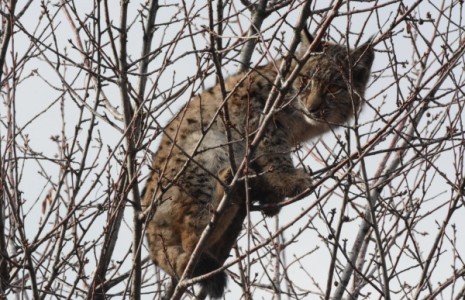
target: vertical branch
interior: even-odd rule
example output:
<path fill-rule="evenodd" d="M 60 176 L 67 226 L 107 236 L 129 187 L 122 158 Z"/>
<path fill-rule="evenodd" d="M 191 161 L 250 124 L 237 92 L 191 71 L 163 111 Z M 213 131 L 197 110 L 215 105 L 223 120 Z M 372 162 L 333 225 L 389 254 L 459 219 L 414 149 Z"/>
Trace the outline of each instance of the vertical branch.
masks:
<path fill-rule="evenodd" d="M 5 170 L 5 185 L 8 180 L 13 191 L 8 194 L 10 202 L 10 216 L 14 221 L 12 226 L 18 233 L 24 257 L 23 256 L 22 266 L 27 272 L 30 278 L 30 288 L 35 299 L 39 299 L 39 291 L 37 277 L 33 256 L 33 250 L 27 238 L 25 227 L 25 216 L 23 213 L 23 206 L 24 202 L 19 189 L 20 175 L 21 177 L 19 166 L 17 163 L 18 159 L 17 149 L 18 147 L 16 139 L 18 134 L 17 127 L 16 93 L 18 88 L 18 62 L 13 55 L 11 70 L 12 74 L 12 85 L 7 88 L 2 84 L 1 89 L 8 96 L 6 101 L 7 109 L 6 125 L 7 129 L 6 142 L 7 146 L 5 150 L 7 158 L 9 162 L 8 170 Z M 4 67 L 7 51 L 11 41 L 11 47 L 13 54 L 15 51 L 13 36 L 13 28 L 15 20 L 15 12 L 16 0 L 10 0 L 9 7 L 9 12 L 7 16 L 6 32 L 1 44 L 0 63 L 0 83 Z M 5 268 L 2 272 L 6 272 L 8 267 L 3 265 L 0 267 Z M 3 230 L 0 234 L 3 236 L 5 233 Z M 1 249 L 3 253 L 7 249 Z M 2 263 L 7 263 L 3 260 Z"/>
<path fill-rule="evenodd" d="M 208 1 L 209 28 L 210 30 L 210 53 L 215 66 L 216 71 L 216 75 L 219 83 L 223 99 L 226 99 L 227 93 L 221 67 L 222 67 L 221 56 L 220 52 L 222 43 L 221 40 L 221 34 L 223 31 L 223 26 L 221 18 L 223 14 L 222 12 L 223 8 L 223 0 L 218 0 L 217 11 L 218 20 L 217 21 L 217 28 L 218 32 L 215 34 L 214 27 L 214 21 L 212 1 Z M 228 106 L 228 102 L 226 102 L 221 111 L 221 117 L 223 122 L 228 143 L 228 147 L 230 164 L 231 169 L 234 173 L 237 171 L 234 154 L 233 146 L 231 142 L 232 136 L 231 137 L 230 119 Z"/>
<path fill-rule="evenodd" d="M 2 27 L 1 29 L 3 34 L 0 38 L 0 86 L 2 83 L 3 71 L 7 52 L 12 35 L 15 15 L 14 14 L 15 12 L 16 0 L 10 0 L 9 6 L 8 4 L 6 13 L 3 17 Z"/>
<path fill-rule="evenodd" d="M 277 235 L 277 236 L 274 240 L 273 245 L 274 243 L 275 257 L 273 275 L 274 275 L 273 282 L 272 282 L 274 293 L 275 299 L 280 300 L 281 300 L 281 296 L 280 277 L 280 265 L 281 259 L 282 253 L 281 255 L 282 250 L 281 249 L 283 243 L 282 242 L 282 235 Z M 279 217 L 279 215 L 277 215 L 273 218 L 275 221 L 275 232 L 278 232 L 280 228 Z"/>
<path fill-rule="evenodd" d="M 151 48 L 153 37 L 155 30 L 155 21 L 157 12 L 159 8 L 158 0 L 151 0 L 144 28 L 142 51 L 141 55 L 142 59 L 139 66 L 139 81 L 137 94 L 139 98 L 136 106 L 135 115 L 130 115 L 131 109 L 127 90 L 121 89 L 122 99 L 124 103 L 124 117 L 126 129 L 130 129 L 132 121 L 133 133 L 126 137 L 126 142 L 129 153 L 127 162 L 132 185 L 134 206 L 133 225 L 133 243 L 132 247 L 133 259 L 133 274 L 131 292 L 131 299 L 140 299 L 140 294 L 142 281 L 141 276 L 141 267 L 142 269 L 141 259 L 142 229 L 143 221 L 139 216 L 141 212 L 141 201 L 137 181 L 137 174 L 135 173 L 136 163 L 136 143 L 140 142 L 143 125 L 142 113 L 143 101 L 146 87 L 148 66 L 151 60 Z M 121 52 L 120 61 L 120 66 L 126 66 L 126 58 Z M 126 41 L 122 39 L 121 51 L 125 51 Z M 124 74 L 125 87 L 127 83 L 126 67 L 121 74 Z M 125 8 L 127 10 L 127 3 Z"/>
<path fill-rule="evenodd" d="M 368 202 L 366 210 L 367 225 L 370 222 L 370 226 L 375 234 L 375 238 L 376 244 L 378 248 L 379 256 L 382 263 L 380 267 L 382 271 L 384 299 L 390 300 L 389 277 L 387 273 L 387 267 L 385 259 L 383 245 L 378 225 L 376 219 L 376 210 L 375 208 L 378 197 L 375 193 L 376 198 L 371 198 L 372 193 L 367 193 L 367 202 Z M 368 176 L 365 161 L 362 156 L 360 159 L 360 167 L 361 171 L 364 185 L 366 191 L 369 191 L 370 187 L 368 180 Z M 360 149 L 362 148 L 360 140 L 360 135 L 358 131 L 357 127 L 355 127 L 357 147 Z M 365 239 L 365 235 L 363 238 Z"/>
<path fill-rule="evenodd" d="M 1 287 L 0 294 L 5 292 L 5 291 L 9 285 L 10 278 L 9 277 L 9 267 L 8 263 L 9 259 L 9 256 L 5 239 L 6 234 L 5 221 L 5 203 L 6 199 L 4 198 L 6 186 L 4 170 L 4 164 L 2 163 L 2 159 L 0 159 L 0 289 Z M 1 140 L 0 143 L 1 146 Z"/>
<path fill-rule="evenodd" d="M 125 162 L 128 178 L 128 187 L 132 190 L 134 214 L 133 219 L 132 264 L 132 272 L 131 299 L 136 300 L 140 299 L 141 279 L 141 254 L 140 249 L 142 238 L 142 223 L 139 219 L 139 214 L 141 210 L 140 197 L 137 181 L 136 167 L 137 163 L 136 158 L 136 150 L 135 143 L 139 137 L 139 133 L 136 126 L 137 123 L 134 117 L 134 112 L 131 106 L 129 95 L 129 89 L 127 57 L 127 20 L 129 0 L 121 0 L 120 29 L 120 45 L 118 78 L 120 90 L 121 103 L 123 108 L 123 112 L 125 127 L 125 142 L 127 149 L 127 153 Z"/>
<path fill-rule="evenodd" d="M 221 67 L 222 57 L 221 50 L 223 49 L 222 42 L 224 24 L 222 23 L 224 22 L 223 15 L 224 4 L 223 0 L 218 0 L 217 3 L 216 11 L 217 15 L 217 21 L 216 38 L 215 40 L 217 53 L 216 51 L 217 60 L 219 61 Z"/>
<path fill-rule="evenodd" d="M 105 295 L 106 291 L 104 283 L 105 283 L 105 276 L 109 266 L 113 252 L 114 251 L 124 213 L 125 199 L 127 192 L 125 188 L 127 185 L 127 176 L 126 172 L 123 172 L 120 177 L 119 181 L 116 183 L 118 188 L 115 193 L 115 198 L 110 201 L 114 204 L 108 212 L 107 223 L 105 226 L 105 232 L 106 232 L 94 275 L 87 297 L 88 300 L 99 299 L 105 299 Z"/>
<path fill-rule="evenodd" d="M 382 263 L 380 267 L 382 272 L 382 281 L 384 296 L 386 300 L 390 300 L 389 277 L 387 273 L 387 268 L 385 255 L 379 227 L 376 221 L 376 205 L 377 200 L 369 197 L 371 193 L 367 193 L 367 198 L 368 206 L 370 214 L 366 217 L 373 222 L 370 223 L 375 234 L 375 239 L 379 256 Z M 361 170 L 364 187 L 367 192 L 370 188 L 369 179 L 365 162 L 365 158 L 361 156 L 360 161 L 360 170 Z M 362 144 L 360 138 L 360 134 L 358 124 L 358 117 L 355 115 L 354 122 L 355 140 L 358 150 L 362 149 Z M 354 80 L 353 79 L 352 72 L 349 72 L 349 76 L 348 80 L 350 93 L 351 101 L 353 101 L 355 94 L 352 88 Z M 348 60 L 350 65 L 352 65 L 353 56 L 352 58 L 349 50 L 348 53 Z M 347 23 L 350 24 L 351 22 L 351 15 L 348 15 L 347 19 Z M 347 26 L 346 36 L 349 37 L 349 26 Z M 349 3 L 347 3 L 347 10 L 350 11 Z M 327 296 L 330 295 L 328 290 Z"/>
<path fill-rule="evenodd" d="M 138 87 L 139 105 L 141 105 L 144 98 L 145 89 L 147 81 L 148 76 L 147 72 L 149 63 L 152 60 L 151 49 L 152 42 L 155 30 L 155 21 L 159 6 L 158 0 L 149 0 L 150 4 L 147 10 L 146 22 L 145 23 L 143 37 L 143 42 L 141 54 L 141 61 L 139 67 L 139 78 Z"/>
<path fill-rule="evenodd" d="M 121 226 L 121 224 L 124 214 L 125 201 L 127 194 L 128 176 L 127 171 L 123 169 L 118 180 L 115 184 L 116 188 L 114 199 L 109 200 L 111 204 L 107 214 L 107 221 L 105 225 L 105 233 L 100 253 L 98 257 L 97 263 L 92 280 L 90 284 L 86 299 L 105 299 L 106 290 L 105 282 L 107 271 L 113 255 Z M 78 35 L 78 31 L 71 21 L 72 19 L 68 11 L 65 8 L 65 14 L 70 21 L 70 23 L 76 35 L 76 41 L 82 50 L 82 44 Z M 99 95 L 102 91 L 101 88 L 100 77 L 94 79 L 95 80 Z M 101 2 L 99 1 L 97 5 L 98 16 L 101 17 Z M 100 55 L 99 58 L 99 67 L 97 72 L 100 73 Z M 88 57 L 83 57 L 84 61 L 88 63 Z M 100 37 L 98 37 L 98 46 L 101 47 L 100 41 Z M 101 30 L 99 29 L 97 34 L 101 35 Z M 107 6 L 107 0 L 105 0 L 104 5 Z M 111 27 L 107 29 L 111 32 Z M 97 28 L 101 28 L 99 24 Z M 110 43 L 114 43 L 113 39 Z"/>
<path fill-rule="evenodd" d="M 260 0 L 258 4 L 252 4 L 247 1 L 242 0 L 243 4 L 248 7 L 251 12 L 252 16 L 251 17 L 252 21 L 250 26 L 248 30 L 247 37 L 248 38 L 241 51 L 240 59 L 239 60 L 240 64 L 238 72 L 243 72 L 249 69 L 251 60 L 254 50 L 259 38 L 259 33 L 264 20 L 267 17 L 266 8 L 268 0 Z"/>
<path fill-rule="evenodd" d="M 155 29 L 154 25 L 159 5 L 157 0 L 147 1 L 150 2 L 147 12 L 146 21 L 144 25 L 144 29 L 141 56 L 141 61 L 139 67 L 139 78 L 137 94 L 139 98 L 133 111 L 129 96 L 128 85 L 129 83 L 127 75 L 128 70 L 126 56 L 127 58 L 127 14 L 129 1 L 123 0 L 121 4 L 120 30 L 119 79 L 120 93 L 123 110 L 123 114 L 126 134 L 125 138 L 127 150 L 126 165 L 129 186 L 132 190 L 133 206 L 134 211 L 133 217 L 132 266 L 131 290 L 130 297 L 134 300 L 140 299 L 142 282 L 141 273 L 142 266 L 141 259 L 142 231 L 143 220 L 139 216 L 141 212 L 141 201 L 137 178 L 136 144 L 140 141 L 143 121 L 141 117 L 142 113 L 143 102 L 146 86 L 148 65 L 152 59 L 151 54 L 151 46 Z"/>
<path fill-rule="evenodd" d="M 248 292 L 248 285 L 249 287 L 248 280 L 248 275 L 247 275 L 241 260 L 239 258 L 238 263 L 239 272 L 240 280 L 240 285 L 242 292 L 245 296 L 245 300 L 250 298 L 250 294 Z M 239 248 L 236 241 L 235 247 L 234 245 L 235 257 L 240 258 L 240 254 Z"/>
<path fill-rule="evenodd" d="M 9 256 L 5 239 L 6 234 L 5 221 L 5 201 L 4 196 L 6 192 L 6 171 L 3 159 L 0 159 L 0 256 L 0 281 L 1 293 L 8 287 L 10 278 L 9 277 L 9 266 L 8 264 Z M 0 90 L 3 90 L 3 85 L 2 80 L 7 50 L 8 50 L 10 39 L 12 36 L 14 20 L 14 14 L 16 2 L 15 0 L 11 0 L 8 9 L 9 13 L 2 17 L 2 26 L 1 30 L 4 34 L 0 36 Z"/>
<path fill-rule="evenodd" d="M 330 264 L 328 272 L 328 276 L 325 294 L 325 300 L 330 300 L 331 291 L 333 283 L 333 278 L 336 267 L 336 263 L 338 250 L 340 246 L 340 241 L 342 229 L 344 222 L 345 216 L 344 218 L 344 213 L 349 200 L 349 193 L 350 189 L 349 189 L 352 184 L 352 178 L 349 174 L 347 177 L 347 186 L 343 187 L 344 195 L 343 200 L 340 211 L 341 216 L 337 225 L 336 231 L 334 235 L 334 244 L 332 250 Z M 352 161 L 349 161 L 349 164 L 352 165 Z"/>
<path fill-rule="evenodd" d="M 9 259 L 9 256 L 5 239 L 6 234 L 5 221 L 5 211 L 6 207 L 5 204 L 6 200 L 4 196 L 6 193 L 7 186 L 6 185 L 6 171 L 5 166 L 2 159 L 0 159 L 0 289 L 1 287 L 0 293 L 3 293 L 9 285 L 10 278 L 9 277 L 9 267 L 8 263 Z M 0 139 L 0 147 L 2 143 Z"/>

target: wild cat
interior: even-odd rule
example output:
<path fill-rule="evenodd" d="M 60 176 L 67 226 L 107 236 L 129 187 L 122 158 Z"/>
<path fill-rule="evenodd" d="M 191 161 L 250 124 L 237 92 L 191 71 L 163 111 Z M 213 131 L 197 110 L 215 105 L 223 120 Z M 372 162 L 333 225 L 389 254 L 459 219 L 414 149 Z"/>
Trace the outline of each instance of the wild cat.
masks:
<path fill-rule="evenodd" d="M 261 140 L 251 153 L 247 147 L 259 128 L 265 105 L 278 73 L 279 63 L 270 63 L 245 73 L 235 75 L 225 80 L 225 88 L 228 93 L 225 101 L 219 84 L 191 99 L 166 126 L 159 148 L 155 155 L 151 173 L 143 193 L 143 208 L 152 207 L 153 213 L 147 223 L 146 232 L 152 261 L 175 279 L 180 278 L 203 231 L 209 223 L 226 191 L 231 193 L 228 206 L 213 231 L 191 277 L 208 273 L 222 266 L 241 230 L 243 221 L 246 215 L 245 198 L 246 192 L 243 186 L 232 191 L 224 188 L 229 184 L 233 175 L 230 161 L 239 166 L 247 155 L 249 167 L 252 173 L 247 192 L 250 199 L 266 207 L 262 213 L 269 216 L 277 214 L 279 210 L 272 205 L 297 194 L 312 186 L 311 176 L 303 169 L 294 167 L 290 154 L 297 145 L 345 123 L 360 110 L 374 57 L 374 51 L 369 42 L 349 52 L 345 46 L 322 41 L 302 68 L 292 87 L 274 113 L 273 119 L 267 124 Z M 201 284 L 211 298 L 218 298 L 223 295 L 227 280 L 225 272 L 220 272 L 203 280 Z M 313 37 L 304 29 L 297 61 L 311 44 Z M 223 103 L 227 103 L 229 122 L 221 114 Z"/>

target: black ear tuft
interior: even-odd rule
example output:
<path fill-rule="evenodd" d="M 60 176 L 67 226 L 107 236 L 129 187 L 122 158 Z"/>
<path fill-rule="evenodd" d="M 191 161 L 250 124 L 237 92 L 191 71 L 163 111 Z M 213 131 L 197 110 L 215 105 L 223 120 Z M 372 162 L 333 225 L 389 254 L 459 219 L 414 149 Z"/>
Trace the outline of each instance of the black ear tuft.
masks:
<path fill-rule="evenodd" d="M 368 81 L 372 64 L 374 60 L 374 51 L 372 43 L 374 37 L 371 37 L 368 41 L 363 44 L 352 51 L 352 62 L 356 64 L 353 68 L 353 72 L 354 80 L 361 83 L 366 84 Z"/>
<path fill-rule="evenodd" d="M 314 41 L 314 37 L 312 36 L 308 30 L 308 28 L 304 27 L 301 32 L 301 43 L 302 41 L 301 48 L 304 52 L 305 51 L 308 49 L 313 42 Z M 323 43 L 320 41 L 316 46 L 316 47 L 314 50 L 314 52 L 322 52 L 323 50 Z"/>
<path fill-rule="evenodd" d="M 308 30 L 308 28 L 304 27 L 301 32 L 301 38 L 302 46 L 303 46 L 307 48 L 310 46 L 314 39 L 314 38 L 310 33 Z"/>
<path fill-rule="evenodd" d="M 371 37 L 368 41 L 363 44 L 355 49 L 354 49 L 352 54 L 357 65 L 364 65 L 370 68 L 374 60 L 374 51 L 372 43 L 373 39 L 373 37 Z"/>

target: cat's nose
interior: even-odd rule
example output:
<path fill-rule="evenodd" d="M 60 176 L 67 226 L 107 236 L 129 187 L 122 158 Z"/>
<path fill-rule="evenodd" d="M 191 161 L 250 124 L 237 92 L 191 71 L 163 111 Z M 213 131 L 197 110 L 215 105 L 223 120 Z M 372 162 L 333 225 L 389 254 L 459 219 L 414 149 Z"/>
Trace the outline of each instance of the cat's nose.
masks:
<path fill-rule="evenodd" d="M 307 108 L 310 113 L 317 113 L 320 109 L 322 105 L 322 101 L 323 102 L 320 96 L 314 94 L 310 94 L 307 99 Z"/>

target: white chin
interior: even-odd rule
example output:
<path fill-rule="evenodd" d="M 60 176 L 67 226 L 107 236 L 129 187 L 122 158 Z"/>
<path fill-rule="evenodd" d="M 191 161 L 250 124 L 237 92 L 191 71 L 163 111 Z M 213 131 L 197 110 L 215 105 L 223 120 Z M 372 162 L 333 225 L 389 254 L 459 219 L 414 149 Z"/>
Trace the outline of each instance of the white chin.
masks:
<path fill-rule="evenodd" d="M 304 117 L 307 124 L 308 122 L 308 124 L 313 126 L 321 124 L 320 122 L 307 116 L 308 115 L 304 115 Z"/>

